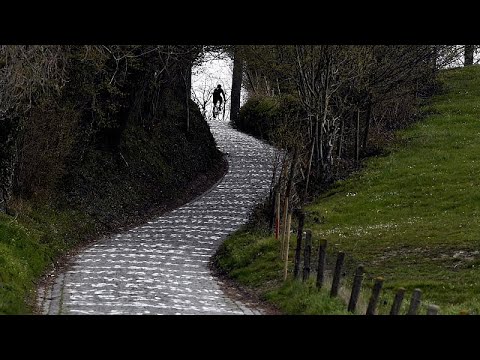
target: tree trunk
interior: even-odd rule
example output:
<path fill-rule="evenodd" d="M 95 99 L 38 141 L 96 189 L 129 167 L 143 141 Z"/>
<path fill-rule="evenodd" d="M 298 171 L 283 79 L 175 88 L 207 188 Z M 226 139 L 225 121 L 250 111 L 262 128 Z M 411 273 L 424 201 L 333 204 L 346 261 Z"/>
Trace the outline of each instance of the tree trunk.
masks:
<path fill-rule="evenodd" d="M 21 126 L 19 117 L 9 112 L 5 113 L 0 113 L 0 212 L 4 213 L 8 212 L 7 203 L 11 196 L 14 189 L 15 170 L 16 170 L 18 162 L 17 141 L 20 135 L 20 128 Z"/>
<path fill-rule="evenodd" d="M 240 47 L 235 45 L 234 55 L 233 72 L 232 79 L 231 100 L 230 117 L 230 121 L 234 124 L 238 119 L 238 115 L 240 108 L 240 101 L 242 80 L 243 68 L 243 60 Z"/>
<path fill-rule="evenodd" d="M 357 110 L 356 128 L 355 141 L 355 165 L 358 166 L 359 164 L 360 143 L 360 110 Z"/>
<path fill-rule="evenodd" d="M 474 51 L 474 45 L 465 45 L 464 60 L 464 66 L 466 66 L 473 65 Z"/>
<path fill-rule="evenodd" d="M 246 72 L 247 78 L 251 88 L 252 88 L 253 93 L 256 94 L 257 92 L 256 87 L 252 78 L 251 73 L 248 69 Z"/>
<path fill-rule="evenodd" d="M 298 152 L 296 148 L 295 147 L 291 162 L 289 175 L 288 178 L 285 196 L 286 198 L 290 198 L 294 175 L 295 175 L 295 170 L 298 156 Z"/>
<path fill-rule="evenodd" d="M 301 207 L 304 204 L 308 194 L 308 188 L 310 180 L 311 170 L 314 151 L 315 140 L 313 138 L 311 148 L 310 155 L 307 168 L 305 189 L 304 188 L 303 197 L 301 200 Z"/>
<path fill-rule="evenodd" d="M 366 151 L 367 146 L 368 142 L 369 131 L 371 120 L 371 114 L 372 106 L 372 102 L 369 100 L 367 104 L 366 121 L 364 132 L 364 134 L 362 144 L 363 151 Z"/>
<path fill-rule="evenodd" d="M 2 188 L 0 188 L 0 213 L 5 213 L 6 209 L 6 195 L 4 195 L 4 192 Z"/>
<path fill-rule="evenodd" d="M 316 159 L 315 164 L 316 164 L 315 168 L 319 168 L 318 167 L 319 162 L 322 168 L 323 168 L 324 164 L 323 147 L 324 142 L 323 139 L 323 133 L 324 125 L 323 127 L 324 121 L 320 127 L 319 124 L 319 120 L 317 115 L 316 117 L 315 131 L 316 147 Z"/>
<path fill-rule="evenodd" d="M 344 133 L 344 127 L 345 125 L 344 116 L 342 116 L 340 126 L 340 131 L 338 143 L 338 149 L 337 154 L 338 158 L 341 158 L 342 156 L 343 145 Z"/>
<path fill-rule="evenodd" d="M 432 45 L 432 50 L 431 63 L 432 71 L 435 72 L 437 68 L 438 64 L 439 50 L 439 45 Z"/>
<path fill-rule="evenodd" d="M 186 105 L 187 118 L 186 125 L 186 132 L 188 133 L 190 129 L 190 109 L 191 89 L 192 68 L 192 65 L 189 65 L 187 69 L 186 69 L 184 81 L 185 81 L 185 85 Z"/>

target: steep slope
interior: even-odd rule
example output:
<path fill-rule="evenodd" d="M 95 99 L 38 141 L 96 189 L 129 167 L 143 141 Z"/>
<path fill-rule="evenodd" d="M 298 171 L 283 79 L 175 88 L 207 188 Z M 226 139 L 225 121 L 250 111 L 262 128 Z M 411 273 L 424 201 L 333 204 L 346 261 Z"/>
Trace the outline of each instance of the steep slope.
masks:
<path fill-rule="evenodd" d="M 399 139 L 387 156 L 371 159 L 363 172 L 344 182 L 340 182 L 330 191 L 308 207 L 312 219 L 316 217 L 320 219 L 320 225 L 310 220 L 308 224 L 316 237 L 327 238 L 336 250 L 343 250 L 351 255 L 356 263 L 364 263 L 370 277 L 384 276 L 386 290 L 402 286 L 409 290 L 420 288 L 424 294 L 424 300 L 439 305 L 442 313 L 457 313 L 463 309 L 480 313 L 480 275 L 477 268 L 480 263 L 480 160 L 480 66 L 445 71 L 440 75 L 445 88 L 442 94 L 435 97 L 427 110 L 431 113 L 426 119 L 399 134 Z"/>

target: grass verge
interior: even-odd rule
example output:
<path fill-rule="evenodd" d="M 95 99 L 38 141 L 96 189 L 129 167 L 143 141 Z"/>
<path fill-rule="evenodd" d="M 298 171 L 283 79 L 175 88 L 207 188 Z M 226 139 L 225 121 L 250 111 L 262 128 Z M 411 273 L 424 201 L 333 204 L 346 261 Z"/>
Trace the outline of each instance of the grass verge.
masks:
<path fill-rule="evenodd" d="M 70 249 L 86 238 L 94 235 L 94 227 L 91 219 L 80 213 L 72 211 L 66 211 L 60 212 L 44 207 L 42 208 L 24 210 L 21 215 L 15 218 L 4 214 L 0 214 L 0 314 L 21 314 L 30 313 L 34 310 L 35 302 L 35 290 L 37 282 L 46 269 L 52 264 L 59 255 Z"/>
<path fill-rule="evenodd" d="M 244 228 L 229 236 L 220 247 L 213 260 L 214 266 L 219 272 L 233 280 L 240 285 L 259 295 L 261 299 L 272 304 L 285 314 L 347 314 L 344 302 L 339 299 L 331 299 L 325 289 L 317 289 L 312 279 L 305 283 L 291 279 L 285 282 L 281 280 L 283 276 L 283 263 L 279 256 L 279 241 L 272 237 L 258 231 L 254 231 Z M 291 243 L 290 254 L 294 250 Z"/>

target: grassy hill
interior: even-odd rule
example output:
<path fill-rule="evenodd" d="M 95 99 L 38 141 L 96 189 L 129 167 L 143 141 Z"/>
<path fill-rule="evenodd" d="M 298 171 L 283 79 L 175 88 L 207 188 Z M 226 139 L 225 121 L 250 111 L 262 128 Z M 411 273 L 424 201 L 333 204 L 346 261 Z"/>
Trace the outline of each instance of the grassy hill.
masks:
<path fill-rule="evenodd" d="M 423 121 L 399 134 L 401 139 L 387 156 L 371 159 L 362 173 L 336 185 L 333 189 L 307 208 L 323 218 L 322 224 L 308 224 L 316 236 L 328 238 L 338 248 L 352 254 L 357 261 L 364 263 L 372 276 L 384 276 L 387 289 L 402 286 L 407 289 L 420 288 L 424 293 L 424 299 L 441 306 L 442 313 L 457 313 L 462 309 L 480 312 L 480 172 L 480 66 L 445 71 L 440 75 L 445 87 L 443 94 L 435 97 L 428 110 L 432 113 Z"/>
<path fill-rule="evenodd" d="M 424 120 L 398 134 L 398 138 L 384 156 L 372 158 L 366 162 L 364 169 L 347 180 L 336 183 L 331 189 L 306 208 L 308 215 L 305 228 L 313 231 L 315 253 L 319 238 L 328 239 L 330 259 L 339 250 L 346 251 L 350 270 L 357 264 L 364 263 L 367 274 L 366 286 L 371 285 L 373 277 L 382 276 L 386 279 L 379 313 L 388 313 L 395 288 L 405 287 L 408 295 L 415 287 L 423 290 L 423 302 L 439 305 L 441 314 L 457 314 L 463 310 L 480 314 L 480 66 L 447 70 L 440 75 L 444 88 L 442 94 L 434 97 L 426 110 L 429 115 Z M 242 251 L 234 244 L 237 237 L 249 238 L 252 247 L 262 242 L 274 242 L 251 231 L 231 237 L 221 250 L 222 258 L 218 263 L 239 281 L 250 285 L 248 268 L 257 278 L 262 270 L 272 278 L 272 271 L 260 266 L 263 256 L 257 256 L 245 265 L 242 271 L 235 268 L 234 254 Z M 295 285 L 282 285 L 278 282 L 270 287 L 266 296 L 287 312 L 300 313 L 317 313 L 304 298 L 303 304 L 292 307 L 291 300 L 279 299 L 278 293 L 285 293 Z M 293 240 L 290 254 L 294 252 Z"/>

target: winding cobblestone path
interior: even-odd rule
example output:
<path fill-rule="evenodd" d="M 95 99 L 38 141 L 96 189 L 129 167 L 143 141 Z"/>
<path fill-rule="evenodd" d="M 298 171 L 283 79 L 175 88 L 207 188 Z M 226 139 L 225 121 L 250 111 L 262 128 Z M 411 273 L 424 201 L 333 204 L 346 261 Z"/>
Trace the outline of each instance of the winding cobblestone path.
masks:
<path fill-rule="evenodd" d="M 222 291 L 218 280 L 212 276 L 208 268 L 209 260 L 226 236 L 246 222 L 253 206 L 268 194 L 272 174 L 274 149 L 252 137 L 232 129 L 227 122 L 210 121 L 209 125 L 219 148 L 228 154 L 229 171 L 215 187 L 195 200 L 177 209 L 143 225 L 99 241 L 73 258 L 70 267 L 56 278 L 52 286 L 39 290 L 39 303 L 44 314 L 262 314 L 260 310 L 230 298 Z"/>

